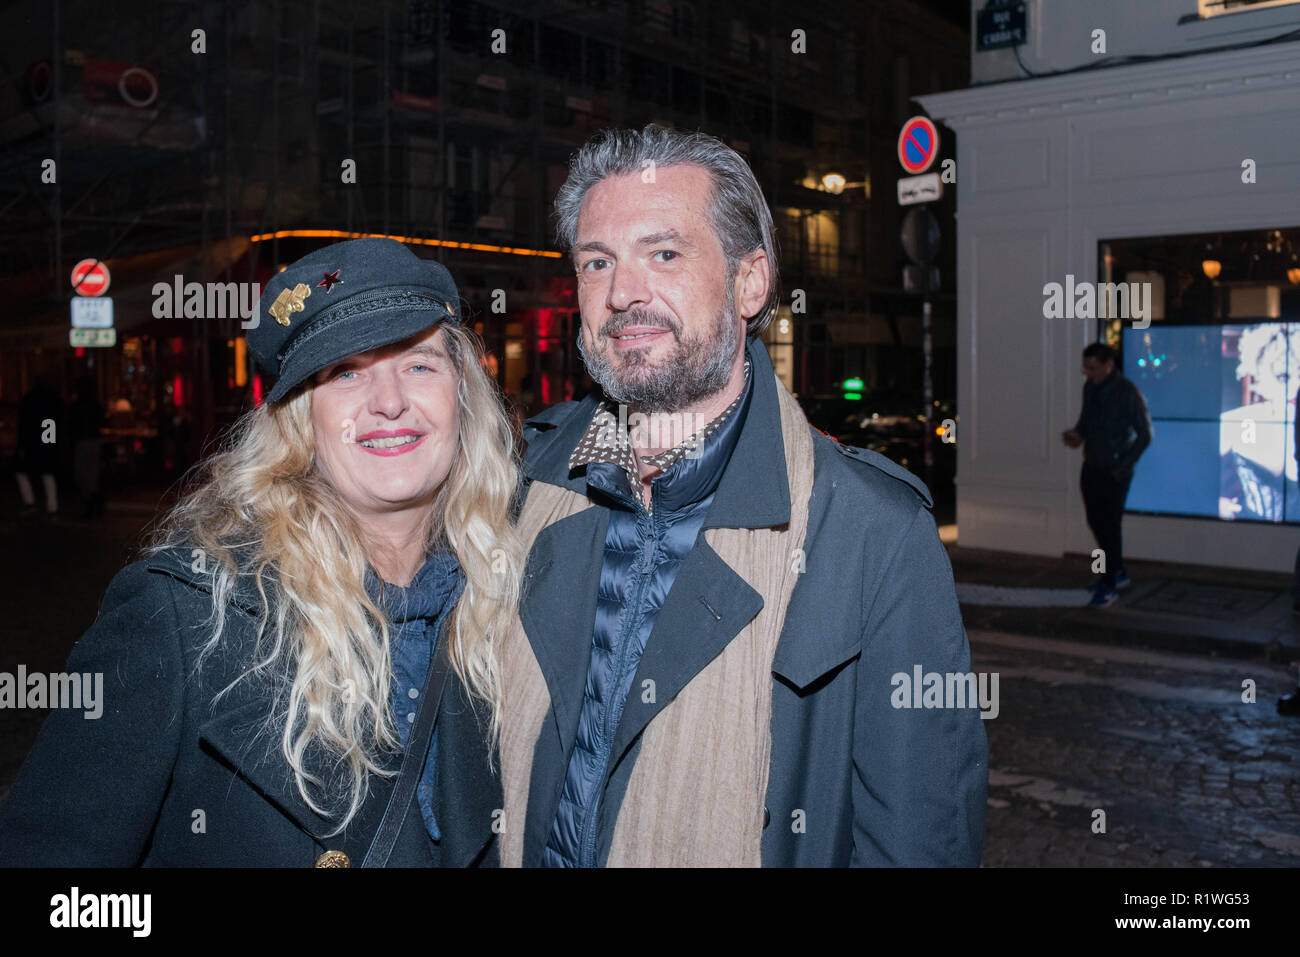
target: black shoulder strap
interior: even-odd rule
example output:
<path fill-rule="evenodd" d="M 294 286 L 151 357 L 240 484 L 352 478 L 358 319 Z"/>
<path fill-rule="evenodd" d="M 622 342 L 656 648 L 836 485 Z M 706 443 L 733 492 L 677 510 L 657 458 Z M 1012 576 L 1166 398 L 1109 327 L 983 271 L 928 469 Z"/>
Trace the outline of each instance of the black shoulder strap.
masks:
<path fill-rule="evenodd" d="M 450 671 L 449 634 L 445 633 L 439 637 L 426 679 L 424 699 L 387 806 L 370 847 L 360 866 L 364 868 L 381 868 L 386 866 L 398 836 L 403 826 L 423 768 L 436 720 L 443 691 Z"/>

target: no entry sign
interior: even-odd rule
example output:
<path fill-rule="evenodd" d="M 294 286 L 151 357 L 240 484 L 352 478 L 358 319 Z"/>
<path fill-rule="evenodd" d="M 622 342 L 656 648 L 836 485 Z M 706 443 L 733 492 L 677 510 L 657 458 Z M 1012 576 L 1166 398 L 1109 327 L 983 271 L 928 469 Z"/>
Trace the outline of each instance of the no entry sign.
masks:
<path fill-rule="evenodd" d="M 108 268 L 100 259 L 84 259 L 75 265 L 71 274 L 71 282 L 75 292 L 82 296 L 101 296 L 108 290 L 110 282 L 110 274 Z"/>
<path fill-rule="evenodd" d="M 925 172 L 932 164 L 938 152 L 939 138 L 937 128 L 928 118 L 919 116 L 912 118 L 905 123 L 900 133 L 897 150 L 900 163 L 905 171 L 913 175 Z"/>

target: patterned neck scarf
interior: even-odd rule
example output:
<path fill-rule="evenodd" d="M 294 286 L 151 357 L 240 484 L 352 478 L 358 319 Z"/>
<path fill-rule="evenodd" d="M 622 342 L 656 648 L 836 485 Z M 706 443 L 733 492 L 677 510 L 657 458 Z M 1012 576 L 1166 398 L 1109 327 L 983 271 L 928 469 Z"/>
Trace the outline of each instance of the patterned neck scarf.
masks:
<path fill-rule="evenodd" d="M 570 470 L 595 463 L 612 463 L 622 468 L 627 476 L 629 490 L 637 500 L 642 499 L 640 475 L 628 430 L 626 415 L 620 420 L 620 406 L 606 399 L 597 409 L 587 429 L 571 454 L 568 465 Z M 641 462 L 654 467 L 660 473 L 666 472 L 681 459 L 699 450 L 705 440 L 719 428 L 737 408 L 746 393 L 743 387 L 730 405 L 697 431 L 666 451 L 641 457 Z M 744 383 L 748 384 L 750 373 L 750 363 L 747 357 L 744 368 Z"/>

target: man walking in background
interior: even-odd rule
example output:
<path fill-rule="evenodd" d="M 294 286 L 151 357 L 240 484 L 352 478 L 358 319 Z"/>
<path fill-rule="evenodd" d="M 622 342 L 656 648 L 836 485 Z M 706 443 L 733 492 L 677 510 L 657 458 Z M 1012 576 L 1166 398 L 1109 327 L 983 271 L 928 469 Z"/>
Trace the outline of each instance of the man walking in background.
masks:
<path fill-rule="evenodd" d="M 18 417 L 18 466 L 15 472 L 24 514 L 36 514 L 36 501 L 33 480 L 39 479 L 43 488 L 45 513 L 51 517 L 59 512 L 57 485 L 57 474 L 59 470 L 59 447 L 57 443 L 57 431 L 62 425 L 63 403 L 50 377 L 43 373 L 38 376 L 32 389 L 21 398 Z"/>
<path fill-rule="evenodd" d="M 1116 369 L 1116 350 L 1103 343 L 1092 343 L 1083 351 L 1083 372 L 1087 380 L 1083 392 L 1083 406 L 1076 425 L 1062 434 L 1063 441 L 1071 448 L 1084 447 L 1084 459 L 1080 482 L 1088 523 L 1104 558 L 1099 580 L 1093 587 L 1091 605 L 1102 607 L 1117 601 L 1118 591 L 1129 586 L 1129 577 L 1123 565 L 1121 521 L 1136 462 L 1151 442 L 1152 430 L 1148 409 L 1139 389 Z"/>

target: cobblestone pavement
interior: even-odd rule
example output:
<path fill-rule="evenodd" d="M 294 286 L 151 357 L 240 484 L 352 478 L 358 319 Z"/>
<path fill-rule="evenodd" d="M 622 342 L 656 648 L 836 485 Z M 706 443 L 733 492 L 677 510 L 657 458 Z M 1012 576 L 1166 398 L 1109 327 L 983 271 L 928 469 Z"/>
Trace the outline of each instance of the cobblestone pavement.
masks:
<path fill-rule="evenodd" d="M 975 671 L 999 672 L 1000 716 L 985 722 L 990 748 L 990 780 L 984 866 L 1300 866 L 1300 719 L 1278 716 L 1275 697 L 1295 686 L 1295 671 L 1279 666 L 972 630 L 970 634 Z M 1243 681 L 1254 680 L 1257 703 L 1243 703 Z M 1094 833 L 1095 810 L 1104 810 L 1105 833 Z"/>

